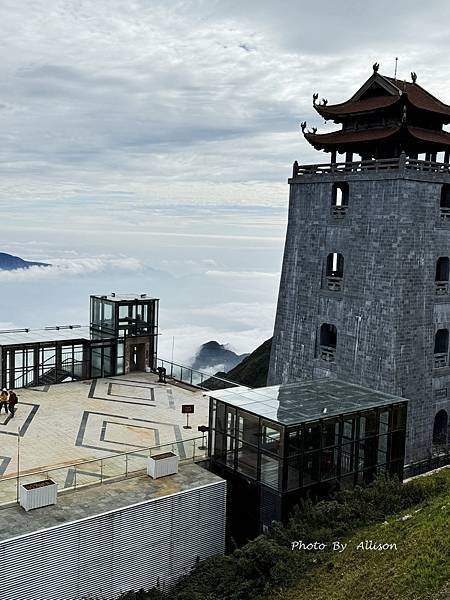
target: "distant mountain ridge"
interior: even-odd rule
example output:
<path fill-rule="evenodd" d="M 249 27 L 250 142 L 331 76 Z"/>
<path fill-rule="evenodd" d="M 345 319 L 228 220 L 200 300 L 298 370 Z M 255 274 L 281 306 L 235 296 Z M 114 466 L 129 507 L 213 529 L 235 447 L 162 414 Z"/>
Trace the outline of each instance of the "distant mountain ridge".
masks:
<path fill-rule="evenodd" d="M 232 369 L 227 372 L 219 372 L 214 375 L 221 377 L 248 387 L 262 387 L 266 386 L 269 366 L 272 342 L 272 337 L 264 342 Z M 209 389 L 220 389 L 220 383 L 212 378 L 204 382 L 205 386 Z"/>
<path fill-rule="evenodd" d="M 6 253 L 0 252 L 0 270 L 8 270 L 8 271 L 20 269 L 25 269 L 29 268 L 33 266 L 52 266 L 48 263 L 39 262 L 31 261 L 27 261 L 19 257 L 12 255 Z"/>
<path fill-rule="evenodd" d="M 203 370 L 219 366 L 221 370 L 226 371 L 232 369 L 244 359 L 248 354 L 239 355 L 229 349 L 224 345 L 220 344 L 216 341 L 209 341 L 201 346 L 195 357 L 192 367 L 198 370 Z"/>

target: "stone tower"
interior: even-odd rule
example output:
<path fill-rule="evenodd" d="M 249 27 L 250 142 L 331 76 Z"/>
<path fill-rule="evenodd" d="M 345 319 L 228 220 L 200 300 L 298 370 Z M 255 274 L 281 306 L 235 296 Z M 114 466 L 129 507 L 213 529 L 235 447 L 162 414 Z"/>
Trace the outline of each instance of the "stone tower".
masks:
<path fill-rule="evenodd" d="M 331 163 L 302 166 L 295 162 L 290 183 L 289 217 L 268 381 L 269 385 L 312 378 L 333 377 L 409 398 L 407 461 L 420 460 L 449 447 L 450 383 L 449 348 L 450 310 L 449 265 L 450 251 L 450 134 L 442 129 L 450 120 L 450 108 L 417 84 L 415 72 L 410 83 L 382 76 L 375 63 L 373 74 L 349 101 L 332 106 L 313 95 L 313 106 L 323 118 L 342 124 L 342 130 L 319 135 L 302 123 L 304 136 L 315 148 L 331 153 Z M 345 161 L 337 162 L 338 153 L 345 155 Z"/>

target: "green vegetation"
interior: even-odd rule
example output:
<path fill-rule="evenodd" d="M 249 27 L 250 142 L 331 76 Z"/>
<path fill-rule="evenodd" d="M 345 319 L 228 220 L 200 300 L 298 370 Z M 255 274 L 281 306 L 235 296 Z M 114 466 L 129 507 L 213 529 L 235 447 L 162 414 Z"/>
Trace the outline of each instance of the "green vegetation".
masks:
<path fill-rule="evenodd" d="M 448 600 L 447 587 L 450 576 L 450 518 L 450 468 L 439 473 L 420 478 L 403 485 L 394 479 L 378 479 L 372 486 L 339 493 L 334 499 L 313 504 L 307 501 L 298 509 L 285 527 L 277 524 L 268 534 L 263 535 L 227 556 L 214 557 L 198 564 L 189 576 L 182 579 L 169 594 L 155 589 L 149 592 L 130 593 L 121 600 L 385 600 Z M 306 544 L 316 542 L 331 543 L 337 540 L 350 543 L 345 552 L 292 550 L 292 542 L 301 540 Z M 397 545 L 397 550 L 356 550 L 355 545 L 364 540 Z"/>

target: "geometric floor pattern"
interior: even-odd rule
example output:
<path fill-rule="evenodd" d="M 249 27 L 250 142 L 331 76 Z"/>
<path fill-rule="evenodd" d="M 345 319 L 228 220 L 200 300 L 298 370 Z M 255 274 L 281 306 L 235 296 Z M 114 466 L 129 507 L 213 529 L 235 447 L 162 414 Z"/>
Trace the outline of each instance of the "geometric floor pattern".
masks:
<path fill-rule="evenodd" d="M 173 443 L 181 459 L 185 450 L 181 440 L 200 437 L 197 426 L 207 424 L 208 400 L 201 391 L 182 388 L 178 385 L 158 384 L 156 375 L 135 372 L 128 375 L 82 382 L 72 382 L 37 388 L 18 389 L 19 402 L 14 419 L 2 413 L 0 417 L 0 488 L 2 476 L 16 475 L 19 455 L 19 471 L 22 475 L 34 470 L 46 470 L 56 466 L 65 466 L 79 462 L 111 456 L 120 453 Z M 191 429 L 184 429 L 187 417 L 181 413 L 181 404 L 195 404 L 195 414 L 189 416 Z"/>

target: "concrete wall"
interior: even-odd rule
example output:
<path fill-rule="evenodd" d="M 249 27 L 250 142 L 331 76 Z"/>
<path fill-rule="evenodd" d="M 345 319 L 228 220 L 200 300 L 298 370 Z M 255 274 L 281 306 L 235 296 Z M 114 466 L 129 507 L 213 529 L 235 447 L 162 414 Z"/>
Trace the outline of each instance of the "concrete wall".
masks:
<path fill-rule="evenodd" d="M 109 599 L 131 589 L 148 588 L 156 584 L 158 577 L 161 585 L 167 586 L 189 571 L 195 563 L 197 556 L 202 559 L 225 551 L 225 515 L 226 481 L 219 481 L 202 487 L 147 501 L 110 512 L 3 541 L 0 545 L 4 571 L 0 587 L 0 600 L 77 600 L 88 596 Z M 30 513 L 31 523 L 34 516 Z"/>
<path fill-rule="evenodd" d="M 450 383 L 450 369 L 433 369 L 434 334 L 439 327 L 450 327 L 450 296 L 436 298 L 434 285 L 436 261 L 439 256 L 450 256 L 450 227 L 441 222 L 439 208 L 442 183 L 450 181 L 450 174 L 424 173 L 407 169 L 394 171 L 307 175 L 290 180 L 289 219 L 269 375 L 269 384 L 328 376 L 378 389 L 410 399 L 407 447 L 407 460 L 425 458 L 431 451 L 434 416 L 440 408 L 450 411 L 450 404 L 446 390 Z M 330 291 L 325 286 L 325 265 L 327 254 L 339 251 L 344 257 L 344 279 L 342 292 Z M 335 364 L 326 363 L 318 356 L 319 332 L 322 322 L 337 326 L 337 347 Z M 349 183 L 349 203 L 347 215 L 338 221 L 330 212 L 333 182 Z"/>

